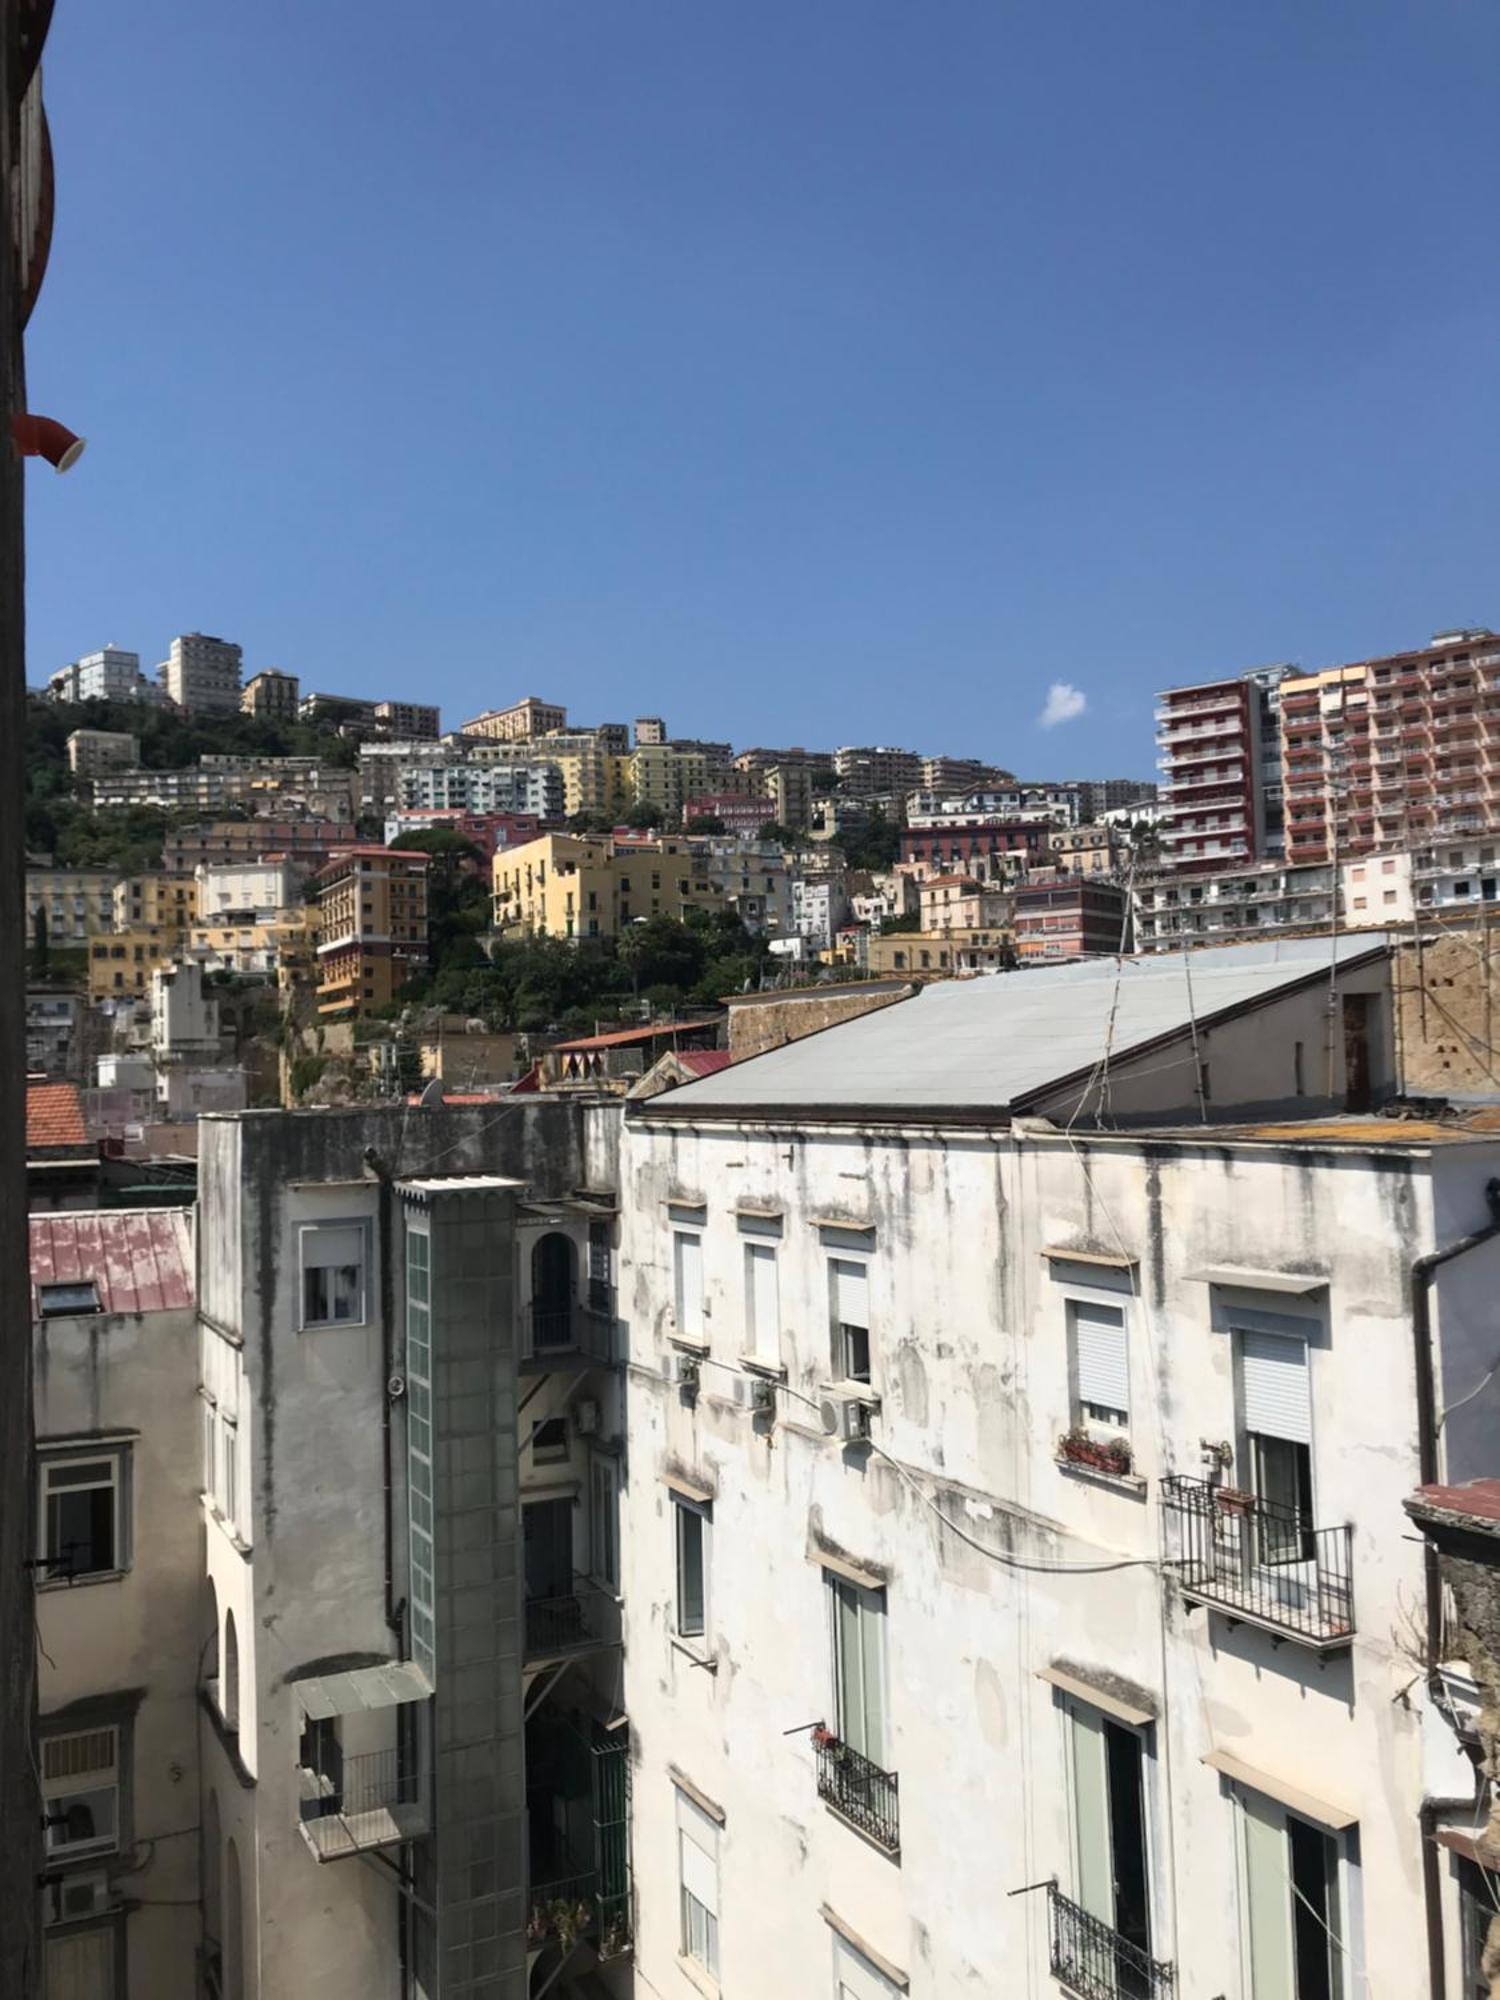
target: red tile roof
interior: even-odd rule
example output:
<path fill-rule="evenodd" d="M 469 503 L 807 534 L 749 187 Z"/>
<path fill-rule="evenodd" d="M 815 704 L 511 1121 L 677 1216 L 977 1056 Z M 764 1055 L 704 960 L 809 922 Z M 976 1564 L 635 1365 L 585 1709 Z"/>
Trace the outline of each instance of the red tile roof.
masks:
<path fill-rule="evenodd" d="M 94 1280 L 104 1312 L 141 1313 L 192 1308 L 195 1301 L 195 1272 L 192 1230 L 188 1210 L 179 1208 L 96 1211 L 61 1211 L 30 1216 L 30 1265 L 33 1317 L 38 1316 L 37 1286 Z"/>
<path fill-rule="evenodd" d="M 85 1146 L 89 1144 L 78 1088 L 69 1082 L 27 1086 L 26 1137 L 28 1154 L 52 1148 Z"/>
<path fill-rule="evenodd" d="M 676 1053 L 676 1060 L 685 1068 L 699 1076 L 713 1073 L 729 1065 L 732 1060 L 730 1052 L 726 1050 L 684 1050 Z"/>

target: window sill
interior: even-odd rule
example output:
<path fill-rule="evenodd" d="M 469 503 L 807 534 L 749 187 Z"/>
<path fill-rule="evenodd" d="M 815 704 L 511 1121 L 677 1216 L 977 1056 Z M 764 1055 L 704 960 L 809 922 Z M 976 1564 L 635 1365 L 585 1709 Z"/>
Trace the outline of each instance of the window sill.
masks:
<path fill-rule="evenodd" d="M 719 1671 L 719 1661 L 716 1655 L 675 1634 L 670 1634 L 669 1639 L 673 1650 L 683 1655 L 695 1666 L 714 1675 Z"/>
<path fill-rule="evenodd" d="M 1102 1485 L 1135 1498 L 1145 1497 L 1149 1483 L 1145 1477 L 1134 1473 L 1121 1474 L 1078 1460 L 1058 1455 L 1054 1461 L 1060 1471 L 1069 1476 L 1080 1479 L 1088 1483 Z"/>
<path fill-rule="evenodd" d="M 784 1383 L 787 1378 L 787 1367 L 779 1362 L 774 1362 L 750 1353 L 741 1353 L 738 1358 L 740 1367 L 745 1370 L 775 1381 Z"/>
<path fill-rule="evenodd" d="M 697 1961 L 680 1952 L 676 1955 L 678 1969 L 698 1992 L 706 1996 L 706 2000 L 719 2000 L 721 1989 L 717 1980 Z"/>
<path fill-rule="evenodd" d="M 43 1576 L 38 1574 L 34 1587 L 38 1594 L 75 1590 L 83 1586 L 112 1583 L 120 1581 L 130 1573 L 127 1567 L 81 1573 L 71 1577 L 64 1575 Z"/>
<path fill-rule="evenodd" d="M 702 1357 L 710 1355 L 711 1349 L 710 1342 L 705 1338 L 695 1338 L 675 1333 L 668 1334 L 669 1345 L 679 1350 Z"/>

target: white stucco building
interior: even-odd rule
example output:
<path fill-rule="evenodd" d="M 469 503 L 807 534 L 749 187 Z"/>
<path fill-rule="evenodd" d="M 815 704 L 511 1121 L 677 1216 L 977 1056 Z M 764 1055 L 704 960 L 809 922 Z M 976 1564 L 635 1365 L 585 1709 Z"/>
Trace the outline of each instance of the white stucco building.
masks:
<path fill-rule="evenodd" d="M 1432 1844 L 1431 1826 L 1469 1811 L 1429 1766 L 1423 1551 L 1404 1531 L 1403 1498 L 1423 1477 L 1465 1478 L 1494 1460 L 1499 1141 L 1452 1126 L 1327 1114 L 1382 1098 L 1395 1084 L 1385 950 L 1340 945 L 1331 1093 L 1311 1063 L 1327 1001 L 1328 940 L 1195 955 L 1192 1003 L 1170 961 L 1063 967 L 943 987 L 630 1107 L 622 1154 L 632 1482 L 624 1571 L 640 1981 L 650 1994 L 1073 1995 L 1325 2000 L 1331 1995 L 1466 1995 L 1457 1880 Z M 1434 1936 L 1448 1950 L 1442 1986 L 1429 1985 Z"/>

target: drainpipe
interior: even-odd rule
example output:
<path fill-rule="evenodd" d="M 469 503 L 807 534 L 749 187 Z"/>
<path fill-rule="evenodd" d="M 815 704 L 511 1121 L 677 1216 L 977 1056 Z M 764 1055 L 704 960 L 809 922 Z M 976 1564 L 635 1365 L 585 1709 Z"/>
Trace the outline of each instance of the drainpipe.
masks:
<path fill-rule="evenodd" d="M 1500 1177 L 1488 1180 L 1484 1192 L 1491 1221 L 1454 1243 L 1416 1258 L 1411 1265 L 1413 1337 L 1418 1421 L 1419 1485 L 1436 1483 L 1438 1476 L 1438 1441 L 1440 1424 L 1431 1331 L 1432 1284 L 1438 1269 L 1472 1249 L 1500 1236 Z M 1445 2000 L 1446 1977 L 1439 1866 L 1435 1838 L 1436 1814 L 1424 1801 L 1419 1817 L 1431 2000 Z M 1430 1537 L 1424 1537 L 1424 1577 L 1428 1657 L 1435 1662 L 1442 1636 L 1441 1579 L 1436 1548 Z"/>
<path fill-rule="evenodd" d="M 364 1150 L 364 1162 L 379 1181 L 378 1221 L 381 1357 L 381 1391 L 383 1470 L 384 1587 L 386 1623 L 399 1640 L 403 1626 L 402 1607 L 396 1606 L 394 1590 L 394 1542 L 393 1419 L 389 1386 L 394 1372 L 395 1350 L 392 1219 L 394 1206 L 392 1172 L 372 1146 Z"/>

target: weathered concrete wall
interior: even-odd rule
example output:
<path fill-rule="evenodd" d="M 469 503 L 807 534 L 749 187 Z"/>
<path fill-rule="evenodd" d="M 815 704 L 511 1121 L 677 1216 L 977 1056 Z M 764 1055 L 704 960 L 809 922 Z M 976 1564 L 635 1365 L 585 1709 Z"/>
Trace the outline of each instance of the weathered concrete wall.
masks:
<path fill-rule="evenodd" d="M 1394 977 L 1404 1088 L 1409 1094 L 1487 1100 L 1500 1096 L 1500 925 L 1425 935 L 1422 943 L 1403 943 L 1395 956 Z"/>
<path fill-rule="evenodd" d="M 1201 1760 L 1217 1749 L 1354 1813 L 1359 1835 L 1340 1844 L 1343 1918 L 1356 1962 L 1379 1965 L 1392 1993 L 1422 1991 L 1420 1699 L 1394 1633 L 1423 1575 L 1400 1505 L 1418 1472 L 1407 1268 L 1434 1237 L 1428 1150 L 1329 1148 L 1051 1136 L 691 1128 L 685 1116 L 627 1125 L 623 1152 L 625 1301 L 631 1344 L 631 1528 L 626 1540 L 627 1697 L 637 1744 L 633 1832 L 641 1894 L 638 1966 L 656 1991 L 679 1991 L 673 1769 L 726 1809 L 721 1838 L 721 1981 L 726 1991 L 799 1992 L 829 1951 L 823 1901 L 909 1977 L 914 1999 L 1046 1989 L 1045 1899 L 1003 1893 L 1073 1869 L 1059 1698 L 1036 1675 L 1058 1659 L 1135 1686 L 1158 1713 L 1145 1760 L 1154 1953 L 1176 1961 L 1179 1991 L 1242 1994 L 1236 1807 L 1228 1784 Z M 1309 1350 L 1317 1524 L 1351 1522 L 1357 1630 L 1350 1653 L 1327 1656 L 1187 1604 L 1159 1569 L 1161 1476 L 1202 1473 L 1201 1439 L 1237 1441 L 1233 1316 L 1247 1299 L 1211 1288 L 1201 1273 L 1219 1265 L 1326 1275 L 1327 1292 L 1268 1298 L 1303 1315 Z M 830 1658 L 818 1548 L 832 1545 L 887 1578 L 889 1725 L 902 1814 L 899 1868 L 820 1805 L 805 1725 L 830 1712 Z M 1118 1256 L 1122 1242 L 1138 1273 L 1128 1304 L 1131 1441 L 1144 1487 L 1105 1483 L 1057 1464 L 1055 1442 L 1072 1417 L 1065 1307 L 1092 1294 L 1087 1267 L 1043 1257 L 1059 1245 Z M 833 1372 L 827 1264 L 835 1216 L 874 1225 L 868 1248 L 879 1452 L 847 1451 L 822 1436 L 808 1402 Z M 730 1391 L 747 1343 L 739 1205 L 783 1211 L 779 1277 L 786 1382 L 773 1424 L 734 1405 Z M 696 1405 L 662 1381 L 673 1294 L 669 1199 L 700 1196 L 709 1352 Z M 707 1672 L 670 1635 L 674 1577 L 668 1470 L 714 1491 Z M 757 1884 L 796 1883 L 768 1924 Z M 1495 1149 L 1466 1153 L 1481 1187 Z"/>
<path fill-rule="evenodd" d="M 195 1989 L 195 1953 L 199 1942 L 197 1688 L 202 1535 L 198 1506 L 200 1434 L 194 1379 L 196 1328 L 192 1310 L 44 1319 L 35 1326 L 36 1435 L 43 1440 L 94 1434 L 130 1435 L 129 1567 L 106 1580 L 46 1583 L 38 1590 L 37 1627 L 41 1659 L 40 1726 L 66 1726 L 70 1705 L 82 1703 L 101 1720 L 129 1721 L 132 1842 L 124 1855 L 104 1861 L 116 1895 L 134 1903 L 125 1926 L 131 1991 L 187 1994 Z"/>
<path fill-rule="evenodd" d="M 729 1048 L 735 1060 L 761 1053 L 911 996 L 913 989 L 909 984 L 872 983 L 868 986 L 800 989 L 734 999 L 729 1006 Z"/>

